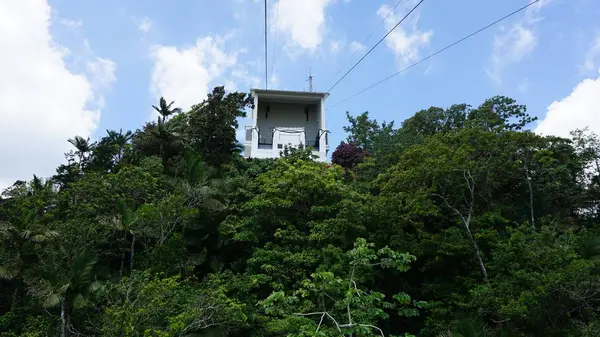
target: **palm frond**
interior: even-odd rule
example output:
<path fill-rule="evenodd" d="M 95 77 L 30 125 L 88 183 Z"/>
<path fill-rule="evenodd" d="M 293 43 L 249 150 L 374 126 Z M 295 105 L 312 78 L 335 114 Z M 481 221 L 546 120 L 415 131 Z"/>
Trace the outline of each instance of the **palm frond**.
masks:
<path fill-rule="evenodd" d="M 32 234 L 32 231 L 28 229 L 26 229 L 21 232 L 21 237 L 24 239 L 29 239 Z"/>
<path fill-rule="evenodd" d="M 74 309 L 80 309 L 86 306 L 87 305 L 87 301 L 85 297 L 80 293 L 77 293 L 73 298 L 72 305 Z"/>
<path fill-rule="evenodd" d="M 40 233 L 32 235 L 28 238 L 32 241 L 38 243 L 44 242 L 47 238 L 43 233 Z"/>
<path fill-rule="evenodd" d="M 63 293 L 64 295 L 71 286 L 71 283 L 69 282 L 66 283 L 59 287 L 57 293 L 62 295 Z"/>
<path fill-rule="evenodd" d="M 90 291 L 94 292 L 101 288 L 102 284 L 100 281 L 94 280 L 96 281 L 91 282 L 88 288 L 89 288 Z"/>
<path fill-rule="evenodd" d="M 72 275 L 74 283 L 81 283 L 88 281 L 92 273 L 92 271 L 95 266 L 97 262 L 97 257 L 91 252 L 86 250 L 76 256 L 72 268 Z"/>
<path fill-rule="evenodd" d="M 494 335 L 494 331 L 489 327 L 485 323 L 481 318 L 476 316 L 474 317 L 469 316 L 461 319 L 455 322 L 452 333 L 452 336 L 459 337 L 491 337 Z"/>
<path fill-rule="evenodd" d="M 224 209 L 225 208 L 225 204 L 219 200 L 214 198 L 205 198 L 203 199 L 202 199 L 200 204 L 205 208 L 210 210 L 219 211 Z"/>
<path fill-rule="evenodd" d="M 47 308 L 55 307 L 59 305 L 63 299 L 63 297 L 58 294 L 50 294 L 52 295 L 48 295 L 43 301 L 42 305 Z"/>
<path fill-rule="evenodd" d="M 126 228 L 131 222 L 131 212 L 127 206 L 125 199 L 122 197 L 118 197 L 117 200 L 117 209 L 121 218 L 121 226 L 122 228 Z"/>
<path fill-rule="evenodd" d="M 0 279 L 10 280 L 14 278 L 16 276 L 14 272 L 8 269 L 1 266 L 0 267 Z"/>

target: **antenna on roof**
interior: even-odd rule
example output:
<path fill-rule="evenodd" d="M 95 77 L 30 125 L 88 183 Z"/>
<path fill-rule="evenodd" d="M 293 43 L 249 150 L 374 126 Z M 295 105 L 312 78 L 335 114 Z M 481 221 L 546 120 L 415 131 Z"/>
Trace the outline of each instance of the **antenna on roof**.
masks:
<path fill-rule="evenodd" d="M 307 80 L 309 84 L 309 92 L 313 92 L 313 77 L 311 72 L 311 68 L 309 65 L 309 75 Z"/>

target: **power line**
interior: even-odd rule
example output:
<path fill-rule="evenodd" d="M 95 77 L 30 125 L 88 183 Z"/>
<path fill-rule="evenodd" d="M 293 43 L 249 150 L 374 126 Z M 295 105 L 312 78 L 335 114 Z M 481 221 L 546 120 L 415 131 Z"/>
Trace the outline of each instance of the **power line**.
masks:
<path fill-rule="evenodd" d="M 361 45 L 364 45 L 373 35 L 389 17 L 404 0 L 399 0 L 389 12 L 379 23 L 370 33 L 361 43 Z M 361 48 L 356 48 L 352 55 L 344 62 L 343 62 L 341 67 L 337 70 L 337 72 L 332 75 L 332 77 L 336 77 L 350 60 L 354 58 L 360 49 Z"/>
<path fill-rule="evenodd" d="M 276 5 L 275 18 L 275 23 L 273 31 L 272 40 L 273 40 L 272 45 L 272 53 L 271 72 L 271 76 L 274 76 L 274 72 L 276 63 L 276 57 L 275 59 L 276 53 L 276 42 L 278 25 L 279 13 L 279 8 L 281 1 L 282 0 L 278 0 Z"/>
<path fill-rule="evenodd" d="M 265 89 L 268 89 L 268 49 L 267 44 L 268 40 L 267 35 L 268 35 L 267 22 L 267 0 L 264 0 L 264 42 L 265 72 Z"/>
<path fill-rule="evenodd" d="M 421 63 L 426 61 L 435 56 L 455 46 L 476 35 L 501 22 L 507 19 L 541 1 L 542 0 L 534 0 L 528 4 L 499 19 L 488 25 L 462 38 L 418 61 L 381 80 L 370 86 L 361 90 L 358 92 L 342 100 L 331 106 L 332 108 L 341 104 L 367 91 L 380 84 Z"/>
<path fill-rule="evenodd" d="M 422 4 L 424 0 L 420 0 L 403 18 L 378 41 L 366 54 L 347 71 L 327 92 L 328 93 L 334 88 L 355 68 L 387 37 L 394 30 L 413 12 Z"/>

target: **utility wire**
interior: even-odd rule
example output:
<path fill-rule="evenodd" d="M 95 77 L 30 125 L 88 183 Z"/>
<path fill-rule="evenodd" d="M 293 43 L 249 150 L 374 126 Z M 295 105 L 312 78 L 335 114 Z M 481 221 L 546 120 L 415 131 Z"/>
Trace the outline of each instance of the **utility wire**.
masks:
<path fill-rule="evenodd" d="M 275 23 L 272 36 L 272 48 L 271 69 L 271 76 L 274 76 L 274 74 L 276 63 L 276 42 L 278 25 L 279 13 L 279 8 L 281 1 L 282 0 L 278 0 L 276 5 L 275 18 Z"/>
<path fill-rule="evenodd" d="M 331 106 L 332 108 L 341 104 L 367 91 L 380 84 L 421 63 L 426 61 L 435 56 L 453 47 L 501 22 L 530 7 L 535 4 L 542 0 L 534 0 L 528 4 L 499 19 L 472 33 L 453 43 L 408 66 L 370 86 L 361 90 L 358 92 L 338 102 Z"/>
<path fill-rule="evenodd" d="M 268 35 L 267 22 L 267 0 L 264 0 L 264 47 L 265 67 L 265 89 L 268 89 L 268 49 L 267 44 L 268 40 L 267 35 Z"/>
<path fill-rule="evenodd" d="M 385 39 L 394 30 L 413 12 L 422 4 L 424 0 L 420 0 L 403 18 L 378 41 L 366 54 L 347 71 L 327 92 L 328 93 L 334 88 L 354 69 Z"/>
<path fill-rule="evenodd" d="M 381 26 L 404 0 L 399 0 L 389 12 L 379 23 L 370 33 L 361 43 L 361 46 L 365 44 Z M 344 62 L 343 62 L 341 67 L 332 75 L 332 77 L 336 77 L 348 63 L 351 59 L 353 59 L 361 48 L 356 48 L 352 55 Z"/>

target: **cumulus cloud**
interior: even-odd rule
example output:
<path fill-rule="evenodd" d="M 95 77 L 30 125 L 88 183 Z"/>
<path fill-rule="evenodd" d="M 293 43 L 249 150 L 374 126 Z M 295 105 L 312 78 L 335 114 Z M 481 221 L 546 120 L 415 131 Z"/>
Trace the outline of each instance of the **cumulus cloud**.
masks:
<path fill-rule="evenodd" d="M 385 41 L 387 45 L 394 53 L 400 68 L 404 67 L 412 62 L 418 61 L 421 49 L 428 46 L 433 35 L 433 31 L 421 31 L 418 26 L 419 14 L 415 11 L 399 26 L 391 33 L 387 37 Z M 385 19 L 385 27 L 389 30 L 393 28 L 397 23 L 416 3 L 416 1 L 410 1 L 401 6 L 403 14 L 400 14 L 395 12 L 388 15 L 392 11 L 392 7 L 388 5 L 383 5 L 377 10 L 377 15 Z"/>
<path fill-rule="evenodd" d="M 163 96 L 169 100 L 174 100 L 177 106 L 186 109 L 202 101 L 214 85 L 224 84 L 229 91 L 240 89 L 240 86 L 247 87 L 258 85 L 260 79 L 243 68 L 243 65 L 238 65 L 238 54 L 244 51 L 225 51 L 225 38 L 209 36 L 197 39 L 195 45 L 185 48 L 180 48 L 173 46 L 156 45 L 151 48 L 151 55 L 154 63 L 150 87 L 151 91 L 158 96 Z"/>
<path fill-rule="evenodd" d="M 64 161 L 64 153 L 72 148 L 67 139 L 75 135 L 90 136 L 96 128 L 100 115 L 97 102 L 102 101 L 100 94 L 85 75 L 71 72 L 67 67 L 63 59 L 67 49 L 54 41 L 49 31 L 51 23 L 51 9 L 46 0 L 21 0 L 17 1 L 3 1 L 0 13 L 0 74 L 0 101 L 3 107 L 0 111 L 0 189 L 7 187 L 17 179 L 28 180 L 35 174 L 44 177 L 53 175 L 57 166 Z M 110 74 L 104 69 L 104 75 Z"/>
<path fill-rule="evenodd" d="M 493 42 L 493 50 L 490 59 L 490 63 L 485 70 L 489 77 L 498 84 L 502 84 L 502 73 L 509 66 L 519 62 L 534 51 L 538 43 L 537 30 L 537 23 L 543 19 L 540 15 L 540 11 L 554 0 L 543 0 L 533 5 L 527 9 L 521 18 L 510 27 L 501 27 L 500 32 L 494 35 Z M 534 0 L 529 0 L 530 3 Z"/>
<path fill-rule="evenodd" d="M 326 8 L 334 2 L 333 0 L 279 0 L 271 6 L 271 19 L 277 17 L 277 24 L 275 29 L 284 36 L 289 38 L 288 46 L 297 46 L 314 52 L 322 43 L 326 31 L 325 18 Z"/>
<path fill-rule="evenodd" d="M 541 134 L 568 137 L 570 131 L 587 127 L 592 131 L 600 134 L 600 69 L 597 77 L 585 79 L 574 88 L 570 95 L 559 101 L 555 101 L 549 106 L 545 118 L 538 123 L 536 131 Z"/>

